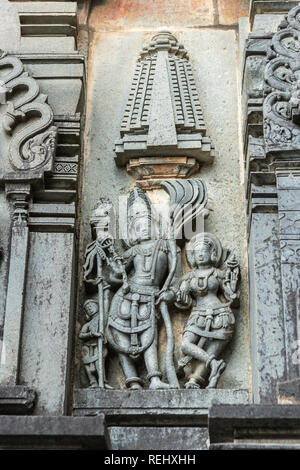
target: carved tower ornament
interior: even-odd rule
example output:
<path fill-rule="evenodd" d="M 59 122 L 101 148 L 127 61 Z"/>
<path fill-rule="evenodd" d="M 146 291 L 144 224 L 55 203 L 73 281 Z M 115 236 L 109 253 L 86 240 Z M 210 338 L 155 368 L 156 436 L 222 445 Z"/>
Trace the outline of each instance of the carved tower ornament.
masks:
<path fill-rule="evenodd" d="M 127 171 L 137 175 L 140 180 L 144 181 L 145 187 L 147 182 L 174 177 L 184 178 L 199 168 L 199 162 L 212 162 L 214 154 L 214 148 L 209 137 L 206 136 L 206 130 L 201 107 L 188 55 L 185 49 L 170 32 L 164 31 L 154 36 L 148 46 L 143 48 L 138 60 L 121 127 L 121 139 L 116 144 L 115 149 L 117 166 L 127 165 Z"/>
<path fill-rule="evenodd" d="M 147 194 L 140 188 L 132 189 L 127 202 L 127 229 L 123 242 L 126 248 L 121 256 L 115 249 L 112 229 L 113 207 L 109 200 L 101 199 L 97 204 L 90 219 L 94 241 L 87 246 L 84 278 L 87 284 L 96 286 L 95 295 L 84 303 L 87 322 L 83 326 L 79 336 L 82 341 L 83 362 L 90 387 L 111 388 L 106 379 L 104 358 L 113 353 L 117 354 L 123 373 L 125 385 L 132 390 L 139 390 L 147 384 L 147 388 L 155 390 L 161 389 L 180 388 L 179 378 L 187 374 L 185 388 L 199 388 L 208 384 L 208 388 L 215 388 L 219 378 L 225 367 L 225 362 L 219 357 L 233 335 L 234 317 L 230 307 L 238 302 L 239 267 L 234 255 L 222 248 L 221 242 L 213 234 L 198 232 L 186 245 L 187 260 L 193 270 L 181 278 L 181 247 L 185 246 L 187 229 L 195 226 L 196 219 L 208 217 L 206 185 L 201 179 L 169 180 L 160 184 L 170 195 L 168 222 L 163 224 Z M 174 358 L 175 338 L 172 322 L 177 308 L 188 309 L 194 304 L 183 333 L 182 351 L 185 356 L 176 364 Z M 166 340 L 163 371 L 158 348 L 158 334 L 161 327 L 160 317 L 165 328 Z M 193 359 L 199 362 L 190 375 L 185 368 Z M 141 367 L 145 372 L 145 377 L 140 376 Z"/>
<path fill-rule="evenodd" d="M 6 132 L 12 136 L 9 146 L 9 160 L 13 169 L 19 171 L 21 170 L 26 171 L 43 169 L 43 171 L 51 171 L 52 169 L 56 145 L 57 129 L 53 124 L 53 113 L 50 107 L 47 103 L 47 96 L 40 93 L 39 87 L 37 81 L 26 72 L 22 63 L 17 57 L 8 55 L 1 50 L 0 61 L 0 68 L 11 67 L 7 73 L 3 75 L 0 83 L 1 89 L 0 88 L 1 103 L 7 103 L 7 110 L 3 118 L 3 127 Z M 27 91 L 20 96 L 7 101 L 7 96 L 16 90 L 24 87 Z M 15 127 L 21 123 L 23 124 L 14 131 Z"/>
<path fill-rule="evenodd" d="M 273 36 L 267 55 L 267 64 L 265 70 L 265 96 L 263 108 L 264 120 L 264 135 L 266 156 L 270 155 L 275 156 L 279 152 L 286 151 L 291 158 L 299 150 L 300 144 L 300 34 L 300 5 L 290 11 L 278 28 L 278 30 Z"/>

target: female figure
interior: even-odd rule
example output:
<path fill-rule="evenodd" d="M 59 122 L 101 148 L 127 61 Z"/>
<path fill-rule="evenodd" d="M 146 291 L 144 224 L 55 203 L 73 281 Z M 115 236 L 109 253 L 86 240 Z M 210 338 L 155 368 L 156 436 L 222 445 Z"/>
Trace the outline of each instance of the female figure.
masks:
<path fill-rule="evenodd" d="M 198 362 L 188 379 L 185 388 L 199 388 L 208 382 L 207 388 L 215 388 L 219 378 L 226 366 L 225 361 L 219 358 L 233 334 L 235 320 L 231 308 L 232 303 L 238 301 L 238 294 L 237 290 L 239 277 L 239 267 L 234 255 L 230 255 L 227 250 L 223 250 L 220 240 L 210 233 L 202 233 L 195 236 L 187 245 L 187 259 L 193 271 L 183 277 L 177 297 L 177 306 L 181 308 L 188 308 L 194 303 L 192 310 L 184 330 L 182 340 L 182 352 L 187 355 L 179 361 L 179 368 L 184 368 L 193 358 Z"/>

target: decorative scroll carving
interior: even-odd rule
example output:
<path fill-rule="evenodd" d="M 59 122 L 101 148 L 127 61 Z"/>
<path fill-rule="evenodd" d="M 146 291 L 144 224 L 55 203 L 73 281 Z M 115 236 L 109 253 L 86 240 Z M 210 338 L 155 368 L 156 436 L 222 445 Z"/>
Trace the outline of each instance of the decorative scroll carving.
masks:
<path fill-rule="evenodd" d="M 163 163 L 166 167 L 165 174 L 172 176 L 167 166 L 171 164 L 172 158 L 177 158 L 175 177 L 180 174 L 178 157 L 193 157 L 199 161 L 212 161 L 214 153 L 211 141 L 207 136 L 200 103 L 192 71 L 187 52 L 172 34 L 164 31 L 154 36 L 148 47 L 144 47 L 139 57 L 121 127 L 121 140 L 117 142 L 115 149 L 117 156 L 116 161 L 118 165 L 124 165 L 130 160 L 128 171 L 137 170 L 137 166 L 141 165 L 142 177 L 148 178 L 144 167 L 150 168 L 154 164 L 153 175 L 163 172 Z M 154 163 L 144 157 L 172 157 L 159 162 L 161 167 L 157 168 Z M 183 177 L 191 171 L 191 161 L 181 162 L 186 169 L 183 173 Z M 133 164 L 133 158 L 139 158 L 139 165 Z"/>
<path fill-rule="evenodd" d="M 268 52 L 267 59 L 267 64 L 265 70 L 265 97 L 263 106 L 264 122 L 264 136 L 266 147 L 266 154 L 273 151 L 277 152 L 283 150 L 295 151 L 299 149 L 300 145 L 300 43 L 300 5 L 290 11 L 278 28 L 272 39 Z"/>
<path fill-rule="evenodd" d="M 43 168 L 44 172 L 52 170 L 53 160 L 55 152 L 56 143 L 57 129 L 53 124 L 53 113 L 50 107 L 47 103 L 47 96 L 40 93 L 38 84 L 35 79 L 31 77 L 24 71 L 24 67 L 21 61 L 16 57 L 7 55 L 2 50 L 0 58 L 0 68 L 11 66 L 12 68 L 2 79 L 0 83 L 2 93 L 6 95 L 13 92 L 16 88 L 27 88 L 26 93 L 19 97 L 7 102 L 7 111 L 3 118 L 3 127 L 6 132 L 12 135 L 9 147 L 9 159 L 12 166 L 15 170 L 33 170 Z M 16 125 L 23 122 L 27 123 L 14 132 Z M 38 121 L 35 116 L 39 116 Z M 31 117 L 34 117 L 31 122 Z"/>
<path fill-rule="evenodd" d="M 223 249 L 220 240 L 211 233 L 199 233 L 186 246 L 187 259 L 192 269 L 182 280 L 177 295 L 177 307 L 189 308 L 194 303 L 188 320 L 185 326 L 182 339 L 182 352 L 187 355 L 179 361 L 179 373 L 194 358 L 197 362 L 185 385 L 186 388 L 199 388 L 208 382 L 207 388 L 215 388 L 219 378 L 226 366 L 225 360 L 219 359 L 224 349 L 232 337 L 235 320 L 231 308 L 231 304 L 237 304 L 238 296 L 239 267 L 234 255 L 227 250 Z"/>

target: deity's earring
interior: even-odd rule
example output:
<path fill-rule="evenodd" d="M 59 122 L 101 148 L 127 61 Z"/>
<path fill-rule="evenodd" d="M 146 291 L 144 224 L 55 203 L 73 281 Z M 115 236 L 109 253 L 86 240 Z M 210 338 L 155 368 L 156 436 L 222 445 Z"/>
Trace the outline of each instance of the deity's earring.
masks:
<path fill-rule="evenodd" d="M 217 260 L 217 258 L 215 250 L 213 250 L 211 254 L 211 260 L 214 264 Z"/>

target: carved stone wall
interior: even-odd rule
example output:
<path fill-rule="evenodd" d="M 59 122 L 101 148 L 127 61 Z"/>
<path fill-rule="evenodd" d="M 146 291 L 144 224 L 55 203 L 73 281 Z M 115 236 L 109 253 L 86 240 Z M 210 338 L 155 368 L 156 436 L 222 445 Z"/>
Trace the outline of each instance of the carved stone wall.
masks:
<path fill-rule="evenodd" d="M 189 63 L 201 105 L 206 131 L 218 153 L 211 164 L 203 164 L 199 170 L 193 174 L 193 178 L 200 178 L 206 182 L 212 211 L 206 222 L 205 229 L 217 235 L 225 246 L 233 249 L 241 264 L 241 306 L 236 312 L 236 329 L 233 339 L 225 353 L 227 367 L 220 379 L 217 390 L 176 390 L 172 391 L 160 390 L 156 391 L 163 413 L 171 413 L 174 417 L 174 425 L 187 424 L 195 412 L 198 420 L 207 415 L 207 406 L 215 399 L 231 403 L 247 402 L 250 388 L 249 373 L 249 358 L 246 247 L 243 190 L 240 177 L 239 160 L 240 156 L 239 141 L 237 94 L 238 80 L 235 68 L 237 51 L 234 31 L 220 28 L 204 29 L 183 27 L 177 23 L 163 25 L 164 30 L 170 27 L 172 36 L 188 51 Z M 136 178 L 141 181 L 140 175 L 133 171 L 128 175 L 123 167 L 118 167 L 115 162 L 116 140 L 126 134 L 123 138 L 145 139 L 143 128 L 141 135 L 129 125 L 125 132 L 122 126 L 124 111 L 128 120 L 126 105 L 135 70 L 138 55 L 157 33 L 156 28 L 145 26 L 138 30 L 109 22 L 108 5 L 95 5 L 91 12 L 89 22 L 93 39 L 89 54 L 89 67 L 86 158 L 83 173 L 82 228 L 81 232 L 80 259 L 83 267 L 85 249 L 92 240 L 90 218 L 96 203 L 100 197 L 108 197 L 117 209 L 119 196 L 125 198 L 136 185 Z M 127 426 L 134 415 L 142 412 L 148 426 L 154 426 L 158 415 L 163 419 L 155 397 L 149 390 L 138 390 L 131 401 L 132 391 L 127 391 L 123 373 L 117 355 L 110 350 L 106 362 L 107 382 L 117 390 L 102 390 L 90 388 L 82 358 L 83 342 L 79 339 L 76 344 L 76 359 L 74 379 L 74 413 L 79 416 L 104 411 L 109 422 L 114 446 L 121 445 L 122 425 Z M 77 338 L 86 322 L 83 306 L 88 298 L 97 301 L 97 290 L 87 290 L 83 278 L 83 270 L 80 269 L 80 288 L 78 301 Z M 170 312 L 175 339 L 175 363 L 181 356 L 181 337 L 188 314 L 172 308 Z M 163 189 L 157 185 L 141 185 L 152 201 L 160 204 L 168 202 L 168 196 Z M 162 322 L 159 331 L 159 366 L 165 378 L 165 364 L 166 335 Z M 164 150 L 158 137 L 158 144 L 152 156 L 148 153 L 147 158 L 154 157 L 152 162 L 147 162 L 149 168 Z M 189 393 L 190 404 L 183 410 L 178 409 L 179 400 L 186 399 L 185 392 Z M 131 160 L 144 158 L 142 144 L 138 144 L 138 150 Z M 182 258 L 184 274 L 190 270 L 184 253 Z M 136 422 L 135 432 L 141 437 L 141 430 Z M 124 250 L 120 241 L 116 246 L 120 253 Z M 170 97 L 172 106 L 176 103 L 170 89 Z M 176 113 L 171 106 L 171 119 L 175 119 Z M 148 49 L 140 62 L 148 60 Z M 132 96 L 140 98 L 135 89 Z M 182 429 L 177 431 L 179 437 L 184 433 Z M 129 19 L 137 25 L 139 19 Z M 192 157 L 186 149 L 185 157 Z M 147 373 L 142 369 L 142 374 L 145 379 Z M 189 137 L 197 130 L 193 127 Z M 170 176 L 178 178 L 178 173 Z"/>
<path fill-rule="evenodd" d="M 248 102 L 245 106 L 246 120 L 244 130 L 246 185 L 248 205 L 249 257 L 250 287 L 250 307 L 254 402 L 259 403 L 272 403 L 294 401 L 289 383 L 295 386 L 299 379 L 299 365 L 297 361 L 297 347 L 299 338 L 298 313 L 298 292 L 299 278 L 297 253 L 299 240 L 297 200 L 299 192 L 298 183 L 299 163 L 298 159 L 299 145 L 297 138 L 299 131 L 298 111 L 299 55 L 299 7 L 297 2 L 270 2 L 262 11 L 258 9 L 257 2 L 253 2 L 252 9 L 253 30 L 246 43 L 246 56 L 244 74 L 244 97 L 248 96 Z"/>
<path fill-rule="evenodd" d="M 1 278 L 1 341 L 2 349 L 0 386 L 3 398 L 9 402 L 12 410 L 19 404 L 18 389 L 24 394 L 33 390 L 37 398 L 30 408 L 37 414 L 65 414 L 69 401 L 68 386 L 70 375 L 74 306 L 74 278 L 76 274 L 76 208 L 84 110 L 84 84 L 85 76 L 84 57 L 79 55 L 75 47 L 76 21 L 76 3 L 47 4 L 45 10 L 42 4 L 18 3 L 11 5 L 5 2 L 10 21 L 19 34 L 1 55 L 0 63 L 1 85 L 1 185 L 1 208 L 3 229 L 1 236 L 3 251 Z M 55 31 L 46 23 L 53 24 L 54 17 L 58 21 Z M 29 398 L 22 408 L 24 412 L 29 406 Z M 36 42 L 36 34 L 40 35 L 40 41 Z"/>
<path fill-rule="evenodd" d="M 300 7 L 297 1 L 250 0 L 122 1 L 35 2 L 2 0 L 0 26 L 0 186 L 0 448 L 89 448 L 170 450 L 279 448 L 299 447 L 299 211 Z M 195 225 L 199 215 L 204 233 L 180 238 L 181 216 Z M 114 241 L 110 233 L 119 226 L 122 230 Z M 128 204 L 125 212 L 119 202 Z"/>

